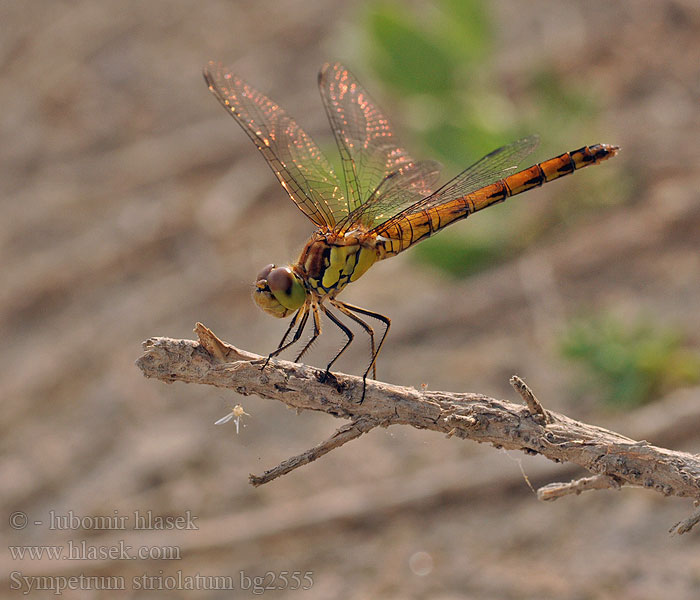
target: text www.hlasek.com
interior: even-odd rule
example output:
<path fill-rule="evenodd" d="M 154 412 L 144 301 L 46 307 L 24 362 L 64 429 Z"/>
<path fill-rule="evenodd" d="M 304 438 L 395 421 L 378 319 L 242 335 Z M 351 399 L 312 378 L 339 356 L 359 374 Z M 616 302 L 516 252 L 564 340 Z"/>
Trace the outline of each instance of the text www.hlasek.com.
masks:
<path fill-rule="evenodd" d="M 142 546 L 135 548 L 127 544 L 123 540 L 113 545 L 92 545 L 83 540 L 78 542 L 69 541 L 66 545 L 51 546 L 47 545 L 23 546 L 8 546 L 11 555 L 13 560 L 103 560 L 181 560 L 180 548 L 176 546 Z"/>

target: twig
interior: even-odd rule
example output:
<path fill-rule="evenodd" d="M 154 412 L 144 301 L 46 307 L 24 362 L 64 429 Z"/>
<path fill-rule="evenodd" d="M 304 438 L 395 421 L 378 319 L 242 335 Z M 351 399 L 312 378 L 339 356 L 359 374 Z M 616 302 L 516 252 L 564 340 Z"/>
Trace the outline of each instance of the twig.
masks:
<path fill-rule="evenodd" d="M 551 421 L 542 405 L 524 381 L 519 377 L 515 375 L 511 377 L 510 382 L 511 386 L 519 393 L 527 405 L 531 415 L 534 417 L 539 417 L 541 423 L 545 424 L 551 422 Z"/>
<path fill-rule="evenodd" d="M 243 351 L 221 341 L 203 325 L 198 324 L 196 330 L 200 341 L 151 338 L 144 343 L 145 353 L 136 363 L 146 376 L 158 378 L 166 382 L 179 381 L 212 385 L 283 402 L 293 408 L 319 411 L 354 421 L 349 428 L 339 430 L 335 436 L 304 454 L 289 460 L 268 472 L 276 477 L 322 455 L 379 424 L 384 426 L 402 424 L 471 440 L 490 443 L 496 447 L 540 454 L 556 462 L 569 462 L 580 466 L 597 476 L 583 483 L 557 484 L 557 489 L 567 493 L 543 492 L 546 496 L 553 498 L 583 490 L 610 487 L 613 480 L 618 484 L 651 488 L 662 494 L 700 499 L 700 456 L 656 447 L 645 441 L 636 441 L 609 430 L 579 422 L 552 411 L 545 411 L 527 386 L 519 378 L 513 381 L 528 407 L 472 393 L 456 393 L 424 391 L 368 380 L 364 403 L 359 403 L 362 387 L 362 378 L 339 373 L 322 383 L 323 371 L 296 363 L 274 360 L 262 371 L 263 357 Z M 250 481 L 259 484 L 274 478 L 267 473 Z"/>
<path fill-rule="evenodd" d="M 675 524 L 669 531 L 669 533 L 681 535 L 688 532 L 696 525 L 700 522 L 700 509 L 698 509 L 690 516 L 684 520 Z"/>
<path fill-rule="evenodd" d="M 368 432 L 380 424 L 368 417 L 360 417 L 351 423 L 340 428 L 327 440 L 299 455 L 289 458 L 273 468 L 266 471 L 260 476 L 250 474 L 249 479 L 250 483 L 256 487 L 288 473 L 297 468 L 313 461 L 334 449 Z"/>
<path fill-rule="evenodd" d="M 577 495 L 584 491 L 606 489 L 620 489 L 621 485 L 619 481 L 616 477 L 608 475 L 596 475 L 591 477 L 586 477 L 571 481 L 567 483 L 552 483 L 538 489 L 537 494 L 538 499 L 545 501 L 552 501 L 557 499 L 566 495 L 575 494 Z"/>

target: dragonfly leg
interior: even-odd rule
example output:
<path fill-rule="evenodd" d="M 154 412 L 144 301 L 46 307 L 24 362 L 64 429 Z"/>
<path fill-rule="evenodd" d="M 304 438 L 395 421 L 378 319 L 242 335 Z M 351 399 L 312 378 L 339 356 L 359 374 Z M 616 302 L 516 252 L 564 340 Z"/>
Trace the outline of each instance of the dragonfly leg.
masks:
<path fill-rule="evenodd" d="M 331 301 L 332 305 L 361 326 L 368 334 L 370 338 L 371 356 L 374 357 L 375 353 L 375 344 L 374 329 L 367 323 L 358 317 L 348 309 L 345 306 L 342 302 L 332 299 Z M 376 378 L 376 364 L 372 367 L 373 371 L 373 378 Z"/>
<path fill-rule="evenodd" d="M 334 305 L 340 309 L 340 304 L 349 311 L 357 313 L 374 318 L 384 323 L 385 328 L 378 345 L 373 352 L 370 363 L 363 375 L 363 390 L 360 404 L 364 401 L 366 386 L 366 378 L 371 370 L 376 379 L 376 361 L 381 350 L 389 330 L 391 323 L 390 319 L 382 314 L 365 309 L 340 301 L 336 299 Z M 361 321 L 358 316 L 358 321 Z M 365 325 L 370 326 L 365 323 Z"/>
<path fill-rule="evenodd" d="M 284 335 L 277 349 L 269 354 L 261 369 L 262 371 L 267 366 L 271 358 L 276 356 L 297 342 L 300 338 L 306 325 L 309 314 L 308 307 L 305 303 L 296 313 Z M 298 327 L 291 341 L 285 343 L 291 331 L 298 323 Z"/>
<path fill-rule="evenodd" d="M 329 362 L 327 366 L 325 375 L 326 379 L 330 373 L 330 370 L 332 366 L 345 351 L 354 339 L 354 335 L 350 329 L 345 325 L 332 313 L 321 304 L 321 309 L 329 318 L 333 323 L 341 329 L 347 338 L 347 340 L 330 362 Z"/>
<path fill-rule="evenodd" d="M 318 310 L 318 306 L 315 302 L 311 304 L 311 309 L 313 313 L 314 331 L 312 336 L 297 356 L 294 362 L 299 362 L 304 355 L 311 347 L 322 331 L 319 311 Z"/>

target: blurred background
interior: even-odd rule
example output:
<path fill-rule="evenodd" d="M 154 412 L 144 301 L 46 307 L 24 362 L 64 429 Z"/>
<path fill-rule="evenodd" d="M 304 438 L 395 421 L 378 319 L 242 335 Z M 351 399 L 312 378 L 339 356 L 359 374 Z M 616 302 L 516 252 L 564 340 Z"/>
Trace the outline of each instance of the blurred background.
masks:
<path fill-rule="evenodd" d="M 294 260 L 313 227 L 291 203 L 245 135 L 208 92 L 200 74 L 208 59 L 220 60 L 287 109 L 332 157 L 335 151 L 316 87 L 316 72 L 325 60 L 344 61 L 385 110 L 414 156 L 441 160 L 449 177 L 497 146 L 534 132 L 543 140 L 529 163 L 600 141 L 623 146 L 618 157 L 487 210 L 375 268 L 343 293 L 344 300 L 387 314 L 394 324 L 377 368 L 380 380 L 436 390 L 472 391 L 517 401 L 507 378 L 522 375 L 547 407 L 658 445 L 694 452 L 700 451 L 700 109 L 700 7 L 691 0 L 558 1 L 308 2 L 303 0 L 102 2 L 33 0 L 0 5 L 0 158 L 2 285 L 0 289 L 2 426 L 0 469 L 3 538 L 10 544 L 86 544 L 181 548 L 181 560 L 23 560 L 1 547 L 3 589 L 19 585 L 12 575 L 121 575 L 128 582 L 120 597 L 141 597 L 132 577 L 173 575 L 260 576 L 281 571 L 313 573 L 310 591 L 277 591 L 278 598 L 697 598 L 700 593 L 700 534 L 670 537 L 666 531 L 691 511 L 691 502 L 634 489 L 590 493 L 545 504 L 537 501 L 522 472 L 534 486 L 585 475 L 578 469 L 404 427 L 376 431 L 259 490 L 247 478 L 322 441 L 343 423 L 326 415 L 295 414 L 280 404 L 219 390 L 146 380 L 134 365 L 144 339 L 156 335 L 190 338 L 197 320 L 240 348 L 263 354 L 275 348 L 287 324 L 263 315 L 249 299 L 255 274 L 267 263 Z M 133 518 L 125 531 L 48 530 L 49 511 L 65 515 L 133 515 L 134 510 L 160 515 L 197 515 L 198 531 L 133 531 Z M 341 339 L 329 330 L 307 361 L 321 367 Z M 367 360 L 367 348 L 359 341 L 337 369 L 358 374 Z M 239 402 L 248 414 L 239 427 L 213 424 Z M 220 591 L 171 591 L 169 597 L 231 597 Z M 13 510 L 28 515 L 27 528 L 8 527 Z M 80 597 L 112 597 L 106 592 L 80 592 Z"/>

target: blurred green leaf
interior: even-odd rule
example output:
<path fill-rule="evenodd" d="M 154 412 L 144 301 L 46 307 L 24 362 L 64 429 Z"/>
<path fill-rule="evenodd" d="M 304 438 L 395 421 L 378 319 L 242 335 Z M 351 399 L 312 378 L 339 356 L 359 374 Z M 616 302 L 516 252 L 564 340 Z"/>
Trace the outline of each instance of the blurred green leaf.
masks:
<path fill-rule="evenodd" d="M 583 366 L 590 378 L 589 383 L 600 389 L 604 401 L 611 406 L 628 407 L 646 403 L 675 388 L 700 381 L 700 354 L 685 347 L 681 336 L 675 331 L 655 329 L 647 322 L 629 326 L 611 317 L 584 319 L 573 324 L 562 340 L 561 349 L 563 356 Z"/>
<path fill-rule="evenodd" d="M 398 5 L 387 3 L 374 5 L 368 15 L 368 26 L 375 51 L 370 59 L 373 67 L 384 82 L 401 91 L 411 93 L 440 94 L 453 89 L 454 83 L 454 70 L 453 57 L 449 56 L 440 45 L 420 28 L 407 12 Z"/>
<path fill-rule="evenodd" d="M 424 142 L 431 154 L 435 155 L 438 160 L 454 164 L 459 159 L 473 156 L 470 146 L 470 138 L 465 135 L 464 128 L 444 122 L 441 122 L 425 131 L 422 136 Z"/>
<path fill-rule="evenodd" d="M 433 239 L 427 240 L 416 247 L 414 251 L 414 257 L 417 261 L 435 266 L 438 265 L 443 272 L 455 277 L 465 277 L 485 270 L 503 260 L 508 251 L 507 246 L 492 240 L 460 236 L 460 237 L 443 234 Z"/>
<path fill-rule="evenodd" d="M 482 0 L 441 0 L 439 4 L 441 21 L 438 25 L 439 35 L 453 51 L 460 56 L 463 62 L 467 61 L 472 62 L 481 58 L 489 51 L 493 34 L 489 16 L 485 4 Z"/>
<path fill-rule="evenodd" d="M 460 123 L 441 121 L 424 131 L 421 136 L 425 145 L 436 158 L 458 170 L 449 174 L 453 176 L 467 167 L 479 157 L 483 156 L 502 144 L 503 137 L 484 127 L 478 122 L 470 120 L 465 120 Z"/>

